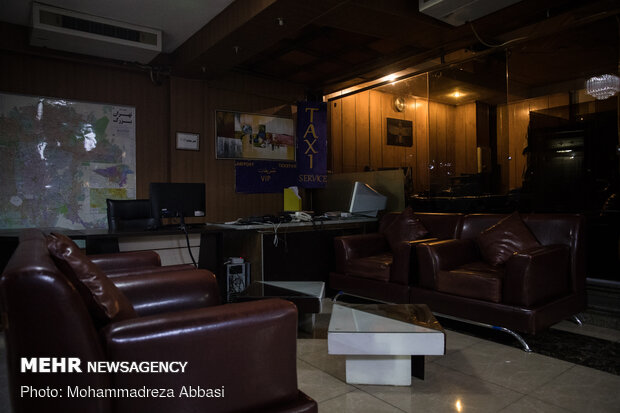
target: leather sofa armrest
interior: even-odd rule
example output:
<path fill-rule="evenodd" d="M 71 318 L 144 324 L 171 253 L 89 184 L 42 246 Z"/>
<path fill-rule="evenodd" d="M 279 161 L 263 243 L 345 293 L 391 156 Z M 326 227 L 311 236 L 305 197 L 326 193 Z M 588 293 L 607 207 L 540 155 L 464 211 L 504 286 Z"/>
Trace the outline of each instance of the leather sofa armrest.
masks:
<path fill-rule="evenodd" d="M 568 277 L 569 271 L 569 248 L 565 245 L 546 245 L 532 248 L 516 253 L 507 260 L 503 284 L 503 302 L 506 304 L 523 306 L 528 308 L 544 301 L 562 296 L 569 292 L 570 281 Z"/>
<path fill-rule="evenodd" d="M 176 361 L 187 362 L 184 373 L 133 374 L 119 373 L 112 375 L 113 388 L 174 388 L 176 398 L 118 398 L 115 403 L 118 411 L 165 411 L 169 412 L 192 411 L 259 411 L 271 405 L 298 399 L 296 359 L 297 309 L 292 303 L 277 298 L 257 301 L 223 305 L 191 311 L 127 320 L 107 326 L 102 332 L 105 350 L 110 361 Z M 224 389 L 225 397 L 177 397 L 183 386 L 206 389 Z"/>
<path fill-rule="evenodd" d="M 419 244 L 416 249 L 417 251 L 419 271 L 419 285 L 423 288 L 436 289 L 436 274 L 440 271 L 445 271 L 453 269 L 466 263 L 479 260 L 479 254 L 474 241 L 470 239 L 451 239 L 432 242 L 424 242 Z"/>
<path fill-rule="evenodd" d="M 128 252 L 105 254 L 100 254 L 88 255 L 88 258 L 105 273 L 114 271 L 120 269 L 128 269 L 133 268 L 138 269 L 146 267 L 161 266 L 161 261 L 159 255 L 154 251 L 136 251 L 134 252 Z"/>
<path fill-rule="evenodd" d="M 197 269 L 191 264 L 174 264 L 176 265 L 162 266 L 153 266 L 137 268 L 121 268 L 104 271 L 105 275 L 110 279 L 115 278 L 128 276 L 135 275 L 141 275 L 183 271 L 187 271 Z"/>
<path fill-rule="evenodd" d="M 390 282 L 405 285 L 410 285 L 410 284 L 418 281 L 418 261 L 416 249 L 416 246 L 422 243 L 435 241 L 438 238 L 429 238 L 425 239 L 407 241 L 403 241 L 397 249 L 392 251 L 393 256 L 392 269 L 390 276 Z"/>
<path fill-rule="evenodd" d="M 144 274 L 130 275 L 123 277 L 111 278 L 111 280 L 129 300 L 138 315 L 143 316 L 193 309 L 216 305 L 220 303 L 220 294 L 215 276 L 210 271 L 193 269 L 188 271 L 175 271 L 151 274 Z"/>
<path fill-rule="evenodd" d="M 348 260 L 368 256 L 376 255 L 389 250 L 389 247 L 385 238 L 381 233 L 367 233 L 336 237 L 334 239 L 334 243 L 336 266 L 337 271 L 341 273 L 345 273 L 345 265 Z"/>

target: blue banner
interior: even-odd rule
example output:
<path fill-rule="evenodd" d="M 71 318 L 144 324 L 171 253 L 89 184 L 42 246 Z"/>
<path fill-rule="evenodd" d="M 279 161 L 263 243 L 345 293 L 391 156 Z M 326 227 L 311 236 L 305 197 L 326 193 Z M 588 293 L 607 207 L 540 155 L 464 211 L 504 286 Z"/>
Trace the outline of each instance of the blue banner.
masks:
<path fill-rule="evenodd" d="M 325 186 L 327 182 L 327 107 L 326 103 L 320 102 L 299 102 L 297 116 L 297 142 L 296 155 L 298 174 L 296 185 L 307 188 L 321 188 Z"/>
<path fill-rule="evenodd" d="M 241 161 L 235 161 L 235 170 L 236 192 L 241 193 L 273 193 L 282 192 L 284 188 L 296 185 L 297 173 L 296 164 L 291 162 L 275 161 L 263 161 L 255 160 Z"/>

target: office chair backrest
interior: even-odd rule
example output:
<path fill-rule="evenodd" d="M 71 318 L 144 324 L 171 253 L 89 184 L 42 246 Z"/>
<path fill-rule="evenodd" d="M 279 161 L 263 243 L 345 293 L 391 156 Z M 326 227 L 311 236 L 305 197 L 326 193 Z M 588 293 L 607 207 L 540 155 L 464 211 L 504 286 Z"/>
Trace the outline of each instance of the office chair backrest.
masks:
<path fill-rule="evenodd" d="M 151 203 L 149 199 L 123 200 L 119 200 L 107 199 L 107 207 L 108 229 L 113 232 L 120 231 L 135 231 L 148 230 L 157 228 L 157 220 L 152 216 Z"/>

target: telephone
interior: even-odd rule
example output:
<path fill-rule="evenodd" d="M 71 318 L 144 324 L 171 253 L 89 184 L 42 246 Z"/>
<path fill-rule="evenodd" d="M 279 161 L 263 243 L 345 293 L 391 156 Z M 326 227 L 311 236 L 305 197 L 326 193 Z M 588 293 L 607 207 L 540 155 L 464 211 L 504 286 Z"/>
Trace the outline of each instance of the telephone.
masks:
<path fill-rule="evenodd" d="M 313 219 L 311 215 L 305 212 L 301 211 L 296 211 L 293 218 L 296 220 L 306 222 L 311 222 Z"/>

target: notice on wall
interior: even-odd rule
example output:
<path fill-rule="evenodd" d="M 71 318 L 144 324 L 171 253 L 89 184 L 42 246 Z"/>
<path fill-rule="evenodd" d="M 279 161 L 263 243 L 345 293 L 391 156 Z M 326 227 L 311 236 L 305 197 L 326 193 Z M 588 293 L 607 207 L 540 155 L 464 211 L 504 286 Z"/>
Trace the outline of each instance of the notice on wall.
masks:
<path fill-rule="evenodd" d="M 107 228 L 106 207 L 106 198 L 131 199 L 136 196 L 135 124 L 136 111 L 134 107 L 72 101 L 63 99 L 7 94 L 0 94 L 0 180 L 0 228 L 43 227 L 59 227 L 72 229 Z"/>
<path fill-rule="evenodd" d="M 296 185 L 307 188 L 323 188 L 327 182 L 327 107 L 326 103 L 320 102 L 299 102 L 297 113 L 298 118 L 297 125 L 297 155 L 298 179 Z"/>

